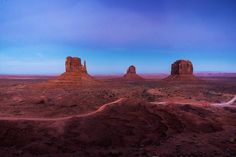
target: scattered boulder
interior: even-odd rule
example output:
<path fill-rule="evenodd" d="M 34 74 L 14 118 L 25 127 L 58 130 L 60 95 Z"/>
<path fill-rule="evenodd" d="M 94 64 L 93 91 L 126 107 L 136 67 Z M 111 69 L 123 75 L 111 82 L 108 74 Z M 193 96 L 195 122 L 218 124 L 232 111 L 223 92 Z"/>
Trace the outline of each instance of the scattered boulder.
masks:
<path fill-rule="evenodd" d="M 53 82 L 61 84 L 72 84 L 85 85 L 96 84 L 97 82 L 93 77 L 89 75 L 87 71 L 86 63 L 84 60 L 84 64 L 81 63 L 81 59 L 77 57 L 70 57 L 70 56 L 66 58 L 65 66 L 65 70 L 67 70 L 56 79 L 51 82 Z"/>
<path fill-rule="evenodd" d="M 128 80 L 135 80 L 133 81 L 140 80 L 144 80 L 142 77 L 136 74 L 136 67 L 132 65 L 128 68 L 128 69 L 126 74 L 123 76 L 123 79 Z"/>
<path fill-rule="evenodd" d="M 171 67 L 171 75 L 166 78 L 166 80 L 181 81 L 193 81 L 198 79 L 193 75 L 193 65 L 191 61 L 187 60 L 178 60 L 172 64 Z"/>

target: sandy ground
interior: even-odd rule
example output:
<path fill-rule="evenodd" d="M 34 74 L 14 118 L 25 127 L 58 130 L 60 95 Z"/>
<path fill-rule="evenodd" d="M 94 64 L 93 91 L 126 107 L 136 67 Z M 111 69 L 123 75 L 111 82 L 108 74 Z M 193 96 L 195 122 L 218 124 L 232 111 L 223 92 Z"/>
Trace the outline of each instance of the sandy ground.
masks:
<path fill-rule="evenodd" d="M 196 157 L 215 156 L 232 157 L 236 156 L 236 86 L 236 78 L 205 78 L 200 82 L 166 82 L 159 79 L 151 79 L 140 82 L 128 82 L 122 81 L 116 78 L 99 78 L 101 85 L 88 87 L 62 86 L 45 85 L 45 79 L 0 79 L 0 155 L 5 157 L 22 156 L 30 157 L 35 156 L 71 157 L 71 156 L 94 157 L 106 156 L 111 157 L 127 156 L 162 157 Z"/>
<path fill-rule="evenodd" d="M 44 117 L 38 118 L 34 118 L 30 117 L 32 118 L 24 117 L 0 117 L 0 120 L 11 121 L 19 121 L 17 120 L 24 121 L 62 121 L 67 120 L 73 118 L 81 117 L 85 117 L 93 115 L 103 111 L 106 107 L 110 106 L 110 105 L 118 103 L 124 100 L 124 98 L 119 98 L 118 100 L 105 104 L 101 105 L 97 110 L 84 114 L 75 115 L 71 116 L 62 117 L 54 118 L 42 118 Z"/>

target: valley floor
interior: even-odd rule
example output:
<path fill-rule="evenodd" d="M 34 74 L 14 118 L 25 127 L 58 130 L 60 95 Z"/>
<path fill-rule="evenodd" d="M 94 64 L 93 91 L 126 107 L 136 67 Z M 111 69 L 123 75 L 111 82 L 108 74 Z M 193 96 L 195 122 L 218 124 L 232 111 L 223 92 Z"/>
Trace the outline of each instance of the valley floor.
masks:
<path fill-rule="evenodd" d="M 0 79 L 0 156 L 9 157 L 17 156 L 64 157 L 78 156 L 83 157 L 120 157 L 131 157 L 135 156 L 150 157 L 214 157 L 232 157 L 236 156 L 236 78 L 231 77 L 219 77 L 217 78 L 205 77 L 199 82 L 169 82 L 158 79 L 149 79 L 145 81 L 131 82 L 124 81 L 112 78 L 99 78 L 100 85 L 96 86 L 83 86 L 59 85 L 48 84 L 46 79 Z"/>

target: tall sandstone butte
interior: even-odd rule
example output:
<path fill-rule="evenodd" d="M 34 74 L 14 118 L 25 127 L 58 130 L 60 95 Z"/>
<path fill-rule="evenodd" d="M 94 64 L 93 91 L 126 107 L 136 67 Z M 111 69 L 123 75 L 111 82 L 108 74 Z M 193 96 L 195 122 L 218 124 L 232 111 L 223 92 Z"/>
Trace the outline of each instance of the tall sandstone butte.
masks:
<path fill-rule="evenodd" d="M 93 77 L 89 75 L 87 71 L 86 62 L 84 62 L 84 66 L 81 62 L 81 59 L 77 57 L 72 57 L 70 56 L 66 58 L 65 66 L 65 70 L 67 70 L 55 80 L 52 82 L 54 82 L 62 84 L 72 84 L 85 85 L 96 84 L 96 82 Z"/>
<path fill-rule="evenodd" d="M 174 62 L 171 66 L 171 74 L 170 76 L 166 78 L 166 80 L 181 81 L 194 81 L 198 79 L 193 75 L 193 65 L 191 61 L 187 60 L 178 60 Z"/>
<path fill-rule="evenodd" d="M 132 81 L 133 79 L 133 81 L 140 80 L 144 80 L 142 77 L 136 74 L 136 67 L 132 65 L 128 68 L 127 72 L 123 77 L 123 79 Z"/>
<path fill-rule="evenodd" d="M 77 57 L 70 57 L 70 56 L 66 58 L 66 66 L 65 64 L 66 68 L 66 72 L 74 72 L 83 73 L 87 73 L 86 64 L 86 63 L 85 61 L 83 66 L 81 63 L 81 59 Z"/>

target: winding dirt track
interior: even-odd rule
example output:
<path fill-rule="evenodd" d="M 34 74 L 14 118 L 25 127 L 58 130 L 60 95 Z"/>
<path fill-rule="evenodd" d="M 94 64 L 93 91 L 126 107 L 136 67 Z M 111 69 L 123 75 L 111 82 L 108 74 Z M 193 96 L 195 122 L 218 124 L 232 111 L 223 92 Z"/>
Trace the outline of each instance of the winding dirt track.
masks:
<path fill-rule="evenodd" d="M 109 106 L 123 101 L 126 98 L 120 98 L 112 102 L 105 104 L 100 107 L 95 111 L 89 113 L 83 114 L 78 115 L 70 116 L 55 118 L 30 118 L 25 117 L 21 118 L 13 117 L 0 117 L 0 120 L 11 121 L 60 121 L 67 120 L 71 118 L 78 117 L 84 117 L 93 115 L 104 110 L 105 110 L 105 108 Z M 236 101 L 236 94 L 230 101 L 222 103 L 210 104 L 211 105 L 222 107 L 228 106 L 232 107 L 236 107 L 231 105 Z M 153 104 L 161 105 L 167 104 L 167 102 L 150 102 Z M 180 102 L 174 102 L 177 103 L 182 103 Z M 191 102 L 187 103 L 190 104 L 191 104 Z"/>
<path fill-rule="evenodd" d="M 220 103 L 212 104 L 212 105 L 225 107 L 226 106 L 236 107 L 236 106 L 231 106 L 236 100 L 236 95 L 229 101 L 224 103 Z"/>
<path fill-rule="evenodd" d="M 227 107 L 225 106 L 230 107 L 236 107 L 236 106 L 232 106 L 232 105 L 236 100 L 236 94 L 232 99 L 227 102 L 219 103 L 213 103 L 208 105 L 210 105 L 222 107 Z M 169 103 L 180 104 L 190 104 L 194 105 L 197 103 L 194 103 L 190 101 L 191 102 L 151 102 L 152 104 L 161 105 L 165 105 Z"/>
<path fill-rule="evenodd" d="M 115 104 L 123 101 L 124 99 L 125 98 L 120 98 L 112 102 L 105 104 L 100 107 L 95 111 L 93 111 L 89 113 L 77 115 L 63 117 L 57 118 L 30 118 L 24 117 L 20 118 L 14 117 L 0 117 L 0 120 L 13 121 L 58 121 L 67 120 L 71 118 L 78 117 L 83 117 L 90 116 L 102 111 L 107 107 L 113 104 Z"/>

